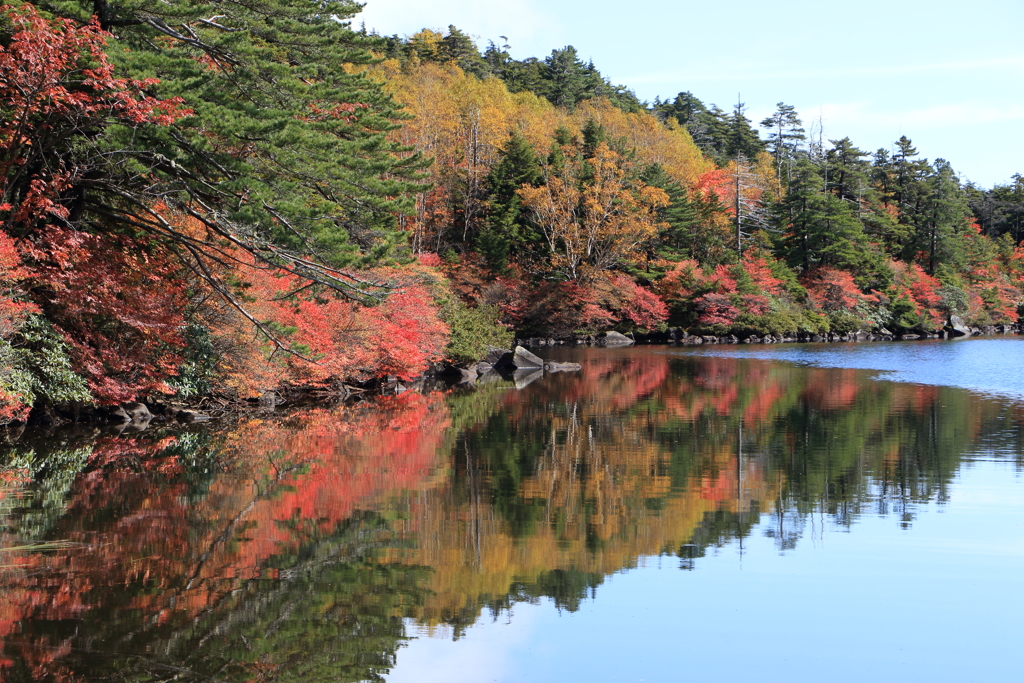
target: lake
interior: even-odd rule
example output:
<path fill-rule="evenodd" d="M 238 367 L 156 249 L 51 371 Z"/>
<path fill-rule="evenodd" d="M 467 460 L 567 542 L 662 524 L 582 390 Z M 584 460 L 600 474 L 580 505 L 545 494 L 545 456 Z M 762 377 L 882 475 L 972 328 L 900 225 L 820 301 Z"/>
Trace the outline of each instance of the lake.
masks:
<path fill-rule="evenodd" d="M 1020 681 L 1024 614 L 1024 339 L 1001 338 L 962 341 L 721 347 L 553 348 L 542 356 L 579 362 L 583 370 L 389 398 L 363 404 L 299 409 L 181 431 L 25 433 L 0 450 L 0 681 L 360 681 L 469 683 L 523 681 Z"/>

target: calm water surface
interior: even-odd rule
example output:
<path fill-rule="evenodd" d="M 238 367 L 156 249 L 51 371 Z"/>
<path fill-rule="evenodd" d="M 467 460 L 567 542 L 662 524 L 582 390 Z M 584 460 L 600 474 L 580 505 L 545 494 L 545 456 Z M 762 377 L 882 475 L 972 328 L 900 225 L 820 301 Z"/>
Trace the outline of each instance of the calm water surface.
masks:
<path fill-rule="evenodd" d="M 0 680 L 7 681 L 549 681 L 1019 681 L 1024 620 L 1024 340 L 993 339 L 962 342 L 693 349 L 668 348 L 552 350 L 552 355 L 581 362 L 581 373 L 491 382 L 472 389 L 405 395 L 371 405 L 309 410 L 183 433 L 61 434 L 16 439 L 0 453 Z"/>

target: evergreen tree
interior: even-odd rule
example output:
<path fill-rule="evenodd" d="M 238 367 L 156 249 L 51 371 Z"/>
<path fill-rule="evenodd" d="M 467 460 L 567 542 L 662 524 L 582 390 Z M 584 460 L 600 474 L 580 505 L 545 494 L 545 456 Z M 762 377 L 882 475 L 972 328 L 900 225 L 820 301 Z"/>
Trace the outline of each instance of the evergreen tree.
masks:
<path fill-rule="evenodd" d="M 509 254 L 515 249 L 526 248 L 540 240 L 540 236 L 525 218 L 520 209 L 521 201 L 516 191 L 524 185 L 537 185 L 542 175 L 539 161 L 530 143 L 518 131 L 514 131 L 502 149 L 500 160 L 493 168 L 487 179 L 490 200 L 486 225 L 478 237 L 477 246 L 491 267 L 499 271 L 504 270 L 507 266 Z"/>
<path fill-rule="evenodd" d="M 592 74 L 578 56 L 576 49 L 571 45 L 559 50 L 553 50 L 550 56 L 545 59 L 541 69 L 541 76 L 544 82 L 542 94 L 555 106 L 572 107 L 583 99 L 588 90 L 593 88 Z"/>
<path fill-rule="evenodd" d="M 787 196 L 775 206 L 775 220 L 783 236 L 779 245 L 781 254 L 793 268 L 805 272 L 821 265 L 863 272 L 866 263 L 867 245 L 861 225 L 847 203 L 835 196 L 824 192 L 824 181 L 817 166 L 807 159 L 800 159 L 795 165 Z"/>
<path fill-rule="evenodd" d="M 761 121 L 760 126 L 769 130 L 769 137 L 768 148 L 777 163 L 777 174 L 781 182 L 783 176 L 783 165 L 790 167 L 795 158 L 800 145 L 806 138 L 802 122 L 797 114 L 794 106 L 779 102 L 775 113 Z"/>
<path fill-rule="evenodd" d="M 765 144 L 759 137 L 757 132 L 751 125 L 751 120 L 745 116 L 746 107 L 744 103 L 738 102 L 734 107 L 732 113 L 726 118 L 726 136 L 725 153 L 728 158 L 733 159 L 741 157 L 751 160 L 755 159 L 759 153 L 765 150 Z"/>
<path fill-rule="evenodd" d="M 670 203 L 658 210 L 658 222 L 667 225 L 659 234 L 657 252 L 649 254 L 649 260 L 657 255 L 672 260 L 691 258 L 705 264 L 716 264 L 724 262 L 731 250 L 731 245 L 726 243 L 727 235 L 715 227 L 715 216 L 725 216 L 725 210 L 716 193 L 698 194 L 691 197 L 683 186 L 669 176 L 659 164 L 651 164 L 641 173 L 640 180 L 646 184 L 664 190 L 669 197 Z"/>
<path fill-rule="evenodd" d="M 978 220 L 985 235 L 995 238 L 1007 235 L 1013 244 L 1019 244 L 1024 238 L 1024 176 L 1015 173 L 1010 183 L 998 185 L 987 191 L 983 191 L 973 186 L 966 188 L 972 213 Z"/>
<path fill-rule="evenodd" d="M 131 226 L 168 240 L 192 269 L 210 279 L 210 260 L 221 258 L 210 240 L 225 240 L 270 266 L 288 269 L 357 296 L 362 287 L 342 273 L 323 269 L 318 262 L 338 268 L 376 263 L 405 238 L 398 230 L 397 216 L 410 211 L 424 159 L 386 141 L 385 134 L 399 125 L 403 115 L 379 83 L 343 66 L 373 64 L 369 50 L 383 47 L 378 39 L 352 31 L 344 21 L 361 7 L 350 0 L 265 0 L 231 3 L 208 0 L 156 3 L 140 0 L 55 0 L 44 4 L 52 12 L 85 23 L 95 14 L 104 28 L 116 33 L 107 46 L 124 77 L 160 79 L 151 91 L 160 98 L 181 97 L 194 114 L 170 127 L 110 128 L 87 151 L 108 164 L 68 190 L 76 205 L 74 224 L 91 229 Z M 200 220 L 212 234 L 212 239 L 183 234 L 153 208 L 160 204 Z M 225 283 L 212 282 L 218 291 L 227 292 Z"/>
<path fill-rule="evenodd" d="M 865 159 L 867 153 L 855 147 L 847 136 L 839 141 L 831 140 L 832 148 L 826 152 L 827 189 L 839 198 L 851 204 L 859 212 L 861 204 L 867 193 L 871 191 L 869 174 L 871 169 Z"/>
<path fill-rule="evenodd" d="M 482 58 L 474 41 L 466 34 L 453 25 L 449 25 L 448 32 L 440 42 L 440 57 L 445 61 L 452 61 L 466 72 L 478 77 L 485 77 L 491 73 L 488 63 Z"/>
<path fill-rule="evenodd" d="M 966 269 L 966 256 L 963 238 L 968 233 L 970 213 L 966 195 L 951 165 L 943 159 L 937 159 L 933 166 L 933 172 L 927 180 L 927 193 L 922 202 L 922 210 L 918 219 L 918 228 L 913 247 L 918 254 L 924 255 L 925 261 L 924 265 L 930 274 L 934 274 L 940 264 L 956 272 Z"/>

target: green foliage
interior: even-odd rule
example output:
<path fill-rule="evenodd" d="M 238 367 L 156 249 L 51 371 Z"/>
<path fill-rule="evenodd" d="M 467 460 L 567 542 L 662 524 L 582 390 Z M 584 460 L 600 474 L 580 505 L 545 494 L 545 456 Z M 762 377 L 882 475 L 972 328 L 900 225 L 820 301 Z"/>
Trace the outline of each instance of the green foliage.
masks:
<path fill-rule="evenodd" d="M 214 345 L 214 341 L 207 327 L 191 321 L 186 327 L 183 335 L 187 344 L 184 354 L 184 360 L 176 375 L 168 380 L 168 384 L 176 390 L 176 396 L 183 399 L 188 399 L 206 395 L 212 391 L 217 377 L 216 369 L 219 358 Z"/>
<path fill-rule="evenodd" d="M 524 248 L 529 249 L 541 243 L 542 237 L 521 211 L 521 200 L 516 191 L 524 185 L 534 186 L 540 181 L 542 174 L 540 164 L 530 143 L 517 131 L 513 131 L 501 152 L 500 159 L 488 175 L 486 182 L 490 195 L 486 225 L 477 238 L 477 247 L 493 270 L 500 272 L 506 268 L 510 253 Z"/>
<path fill-rule="evenodd" d="M 27 404 L 54 404 L 59 405 L 91 402 L 92 398 L 85 380 L 74 371 L 67 342 L 39 314 L 28 317 L 15 339 L 14 345 L 0 339 L 0 364 L 7 368 L 6 374 L 0 374 L 0 389 L 23 397 Z"/>
<path fill-rule="evenodd" d="M 406 237 L 398 230 L 397 216 L 412 210 L 411 196 L 426 162 L 421 156 L 387 141 L 385 134 L 398 126 L 404 115 L 379 84 L 345 65 L 370 65 L 377 40 L 351 31 L 343 21 L 361 8 L 349 0 L 270 0 L 227 4 L 210 0 L 153 4 L 144 0 L 58 0 L 48 4 L 56 13 L 84 22 L 98 10 L 101 26 L 117 29 L 107 48 L 122 76 L 160 79 L 151 91 L 160 98 L 180 97 L 193 114 L 171 126 L 111 127 L 93 142 L 99 152 L 110 152 L 110 163 L 77 192 L 80 213 L 102 224 L 120 223 L 159 233 L 168 230 L 131 203 L 164 203 L 206 223 L 211 229 L 265 261 L 313 274 L 308 259 L 338 267 L 371 265 L 385 259 Z"/>
<path fill-rule="evenodd" d="M 442 318 L 450 329 L 450 340 L 446 352 L 449 358 L 457 362 L 469 362 L 481 359 L 486 355 L 488 346 L 503 348 L 509 348 L 514 338 L 513 332 L 499 323 L 501 313 L 496 307 L 488 306 L 468 307 L 457 297 L 450 300 L 442 310 Z"/>

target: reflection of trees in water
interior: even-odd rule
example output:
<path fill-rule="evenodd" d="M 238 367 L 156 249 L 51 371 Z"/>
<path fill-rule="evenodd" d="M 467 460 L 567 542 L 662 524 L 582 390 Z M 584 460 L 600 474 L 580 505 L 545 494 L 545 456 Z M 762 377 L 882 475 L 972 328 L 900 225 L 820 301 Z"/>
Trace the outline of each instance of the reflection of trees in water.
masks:
<path fill-rule="evenodd" d="M 559 609 L 576 610 L 607 576 L 657 555 L 674 556 L 690 570 L 708 550 L 741 543 L 753 532 L 772 536 L 783 551 L 795 547 L 812 522 L 851 525 L 863 514 L 882 512 L 908 524 L 922 500 L 944 500 L 964 453 L 976 448 L 1021 455 L 1020 408 L 956 390 L 874 382 L 858 371 L 795 367 L 741 359 L 670 356 L 645 350 L 583 351 L 579 376 L 551 376 L 519 393 L 498 384 L 467 394 L 394 398 L 378 407 L 306 412 L 283 419 L 248 420 L 222 433 L 199 432 L 166 439 L 106 440 L 49 454 L 22 448 L 4 462 L 38 482 L 0 485 L 5 547 L 43 540 L 67 540 L 80 545 L 41 553 L 8 553 L 0 570 L 0 672 L 6 681 L 83 676 L 191 680 L 376 680 L 388 670 L 405 635 L 404 619 L 449 628 L 457 637 L 485 611 L 496 619 L 518 603 L 551 599 Z"/>

